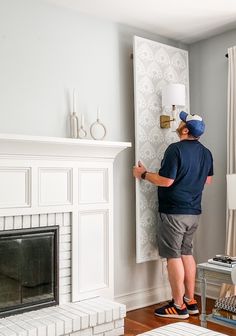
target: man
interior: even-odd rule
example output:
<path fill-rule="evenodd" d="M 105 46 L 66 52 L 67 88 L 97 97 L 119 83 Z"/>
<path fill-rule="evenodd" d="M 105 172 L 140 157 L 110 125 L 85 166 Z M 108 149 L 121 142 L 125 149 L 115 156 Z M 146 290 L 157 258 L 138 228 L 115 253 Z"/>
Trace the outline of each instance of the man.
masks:
<path fill-rule="evenodd" d="M 191 315 L 199 313 L 197 303 L 194 299 L 195 276 L 196 272 L 196 264 L 192 254 L 192 245 L 193 235 L 197 228 L 201 211 L 201 203 L 202 193 L 205 183 L 210 184 L 213 176 L 213 161 L 211 152 L 198 141 L 199 137 L 204 133 L 205 125 L 201 117 L 197 115 L 192 115 L 182 111 L 179 116 L 181 121 L 177 131 L 180 141 L 172 144 L 168 147 L 164 155 L 159 173 L 150 173 L 139 161 L 138 166 L 133 168 L 133 173 L 134 177 L 145 180 L 158 186 L 158 195 L 159 207 L 157 235 L 158 248 L 160 256 L 167 259 L 168 276 L 172 292 L 173 299 L 165 306 L 155 310 L 155 315 L 163 317 L 168 317 L 185 319 Z"/>

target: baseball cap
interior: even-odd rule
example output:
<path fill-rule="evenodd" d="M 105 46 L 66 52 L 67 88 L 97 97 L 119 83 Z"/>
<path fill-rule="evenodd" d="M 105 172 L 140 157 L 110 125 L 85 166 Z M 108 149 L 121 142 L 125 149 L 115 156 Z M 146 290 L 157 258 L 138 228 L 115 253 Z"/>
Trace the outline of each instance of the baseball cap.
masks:
<path fill-rule="evenodd" d="M 191 135 L 195 137 L 200 137 L 204 132 L 205 128 L 205 124 L 201 116 L 194 114 L 189 114 L 183 111 L 181 111 L 179 115 L 179 118 L 186 123 L 187 128 L 188 128 Z"/>

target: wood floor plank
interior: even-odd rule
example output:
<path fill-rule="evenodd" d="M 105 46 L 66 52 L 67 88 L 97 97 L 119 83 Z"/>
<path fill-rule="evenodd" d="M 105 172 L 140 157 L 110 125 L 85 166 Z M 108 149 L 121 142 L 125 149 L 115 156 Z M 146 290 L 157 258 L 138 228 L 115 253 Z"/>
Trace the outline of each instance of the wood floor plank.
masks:
<path fill-rule="evenodd" d="M 190 316 L 190 318 L 186 320 L 173 319 L 169 318 L 164 318 L 158 317 L 154 315 L 154 310 L 158 307 L 164 303 L 158 304 L 128 312 L 125 321 L 125 336 L 134 336 L 140 334 L 149 330 L 157 328 L 168 324 L 177 322 L 182 321 L 190 323 L 197 325 L 201 325 L 200 324 L 199 316 Z M 207 322 L 207 328 L 215 331 L 223 333 L 229 336 L 236 336 L 236 329 L 225 327 L 211 322 Z M 207 313 L 209 314 L 214 306 L 214 300 L 207 299 Z M 197 300 L 200 308 L 200 297 L 196 297 Z"/>

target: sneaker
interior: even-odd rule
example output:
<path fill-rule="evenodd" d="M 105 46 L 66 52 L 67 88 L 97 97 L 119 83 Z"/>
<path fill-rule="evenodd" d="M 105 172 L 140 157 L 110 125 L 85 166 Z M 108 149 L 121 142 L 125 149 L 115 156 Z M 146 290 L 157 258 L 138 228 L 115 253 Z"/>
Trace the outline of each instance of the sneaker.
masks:
<path fill-rule="evenodd" d="M 181 308 L 177 308 L 175 304 L 174 305 L 174 300 L 172 300 L 166 305 L 160 308 L 158 308 L 156 309 L 154 314 L 157 316 L 164 317 L 180 319 L 185 319 L 189 318 L 189 315 L 185 304 L 183 304 Z"/>
<path fill-rule="evenodd" d="M 198 308 L 197 301 L 194 299 L 190 299 L 192 300 L 186 299 L 184 296 L 184 302 L 187 308 L 187 310 L 190 316 L 191 315 L 199 314 L 199 310 Z"/>

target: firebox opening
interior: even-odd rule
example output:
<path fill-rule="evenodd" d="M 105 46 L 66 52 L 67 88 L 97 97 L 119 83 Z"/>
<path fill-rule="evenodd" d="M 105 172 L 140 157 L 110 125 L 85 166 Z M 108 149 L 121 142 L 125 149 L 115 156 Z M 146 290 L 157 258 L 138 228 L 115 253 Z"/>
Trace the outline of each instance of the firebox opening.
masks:
<path fill-rule="evenodd" d="M 59 300 L 59 295 L 58 291 L 59 287 L 58 264 L 58 246 L 59 226 L 50 226 L 50 227 L 4 231 L 0 232 L 0 317 L 6 316 L 58 304 Z"/>

